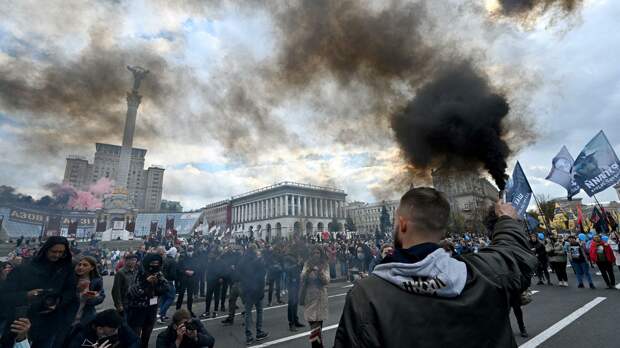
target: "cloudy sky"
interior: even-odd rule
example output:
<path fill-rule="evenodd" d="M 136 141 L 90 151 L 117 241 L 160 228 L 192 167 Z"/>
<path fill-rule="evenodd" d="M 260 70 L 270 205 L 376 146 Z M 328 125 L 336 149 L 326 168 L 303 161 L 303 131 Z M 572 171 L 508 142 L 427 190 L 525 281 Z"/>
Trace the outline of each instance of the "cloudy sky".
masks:
<path fill-rule="evenodd" d="M 21 0 L 0 8 L 0 185 L 10 185 L 36 197 L 46 194 L 43 184 L 62 181 L 66 155 L 77 154 L 92 159 L 95 142 L 121 143 L 125 107 L 124 93 L 131 87 L 131 76 L 125 65 L 143 65 L 152 71 L 143 84 L 134 146 L 148 149 L 147 163 L 165 166 L 164 199 L 179 200 L 188 209 L 263 186 L 287 180 L 345 188 L 350 200 L 372 201 L 397 197 L 410 179 L 403 168 L 406 162 L 390 127 L 390 115 L 404 105 L 428 79 L 427 72 L 453 59 L 471 61 L 510 102 L 510 112 L 503 123 L 512 154 L 508 160 L 509 173 L 519 159 L 536 193 L 556 197 L 566 195 L 562 188 L 545 180 L 553 157 L 564 144 L 575 157 L 586 143 L 603 128 L 615 149 L 620 152 L 620 70 L 616 52 L 620 44 L 620 2 L 611 0 L 586 0 L 576 10 L 538 9 L 517 14 L 500 12 L 497 0 L 452 0 L 440 3 L 421 1 L 292 1 L 290 6 L 266 6 L 254 1 L 46 1 Z M 619 200 L 612 188 L 598 195 L 601 201 Z"/>

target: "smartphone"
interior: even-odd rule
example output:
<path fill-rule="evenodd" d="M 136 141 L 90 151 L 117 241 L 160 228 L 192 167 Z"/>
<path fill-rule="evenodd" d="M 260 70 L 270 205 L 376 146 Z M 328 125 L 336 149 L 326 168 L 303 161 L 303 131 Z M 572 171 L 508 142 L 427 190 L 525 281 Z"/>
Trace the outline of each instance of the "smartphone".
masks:
<path fill-rule="evenodd" d="M 17 306 L 15 312 L 15 319 L 25 318 L 29 318 L 28 317 L 29 306 Z"/>

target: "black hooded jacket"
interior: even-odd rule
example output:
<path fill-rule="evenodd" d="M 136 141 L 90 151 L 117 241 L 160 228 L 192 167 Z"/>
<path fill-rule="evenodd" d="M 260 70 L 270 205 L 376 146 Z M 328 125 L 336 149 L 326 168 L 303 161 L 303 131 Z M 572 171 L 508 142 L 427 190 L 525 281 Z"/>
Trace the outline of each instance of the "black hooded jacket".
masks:
<path fill-rule="evenodd" d="M 151 304 L 151 299 L 168 293 L 169 289 L 169 284 L 161 271 L 161 266 L 157 269 L 149 269 L 149 265 L 152 261 L 156 260 L 160 261 L 160 265 L 164 264 L 162 258 L 159 254 L 147 253 L 143 259 L 141 268 L 136 276 L 136 279 L 128 291 L 128 306 L 131 308 L 146 308 L 155 304 Z M 151 275 L 155 275 L 158 281 L 154 284 L 148 283 L 147 278 Z"/>
<path fill-rule="evenodd" d="M 72 260 L 69 250 L 69 243 L 65 237 L 53 236 L 48 238 L 35 257 L 29 262 L 15 268 L 8 276 L 4 286 L 2 296 L 8 310 L 7 313 L 9 318 L 13 317 L 17 307 L 28 307 L 28 314 L 32 324 L 31 337 L 43 336 L 55 331 L 69 320 L 67 308 L 75 299 L 76 295 L 75 284 L 75 273 L 73 269 Z M 57 244 L 65 245 L 65 256 L 56 262 L 49 261 L 47 257 L 47 251 Z M 51 298 L 57 299 L 58 303 L 53 311 L 49 313 L 40 313 L 45 300 Z M 29 301 L 27 297 L 28 290 L 43 289 L 43 293 Z"/>
<path fill-rule="evenodd" d="M 334 348 L 379 347 L 385 348 L 396 347 L 449 347 L 476 348 L 517 347 L 509 317 L 511 295 L 521 292 L 529 286 L 532 270 L 536 267 L 537 259 L 531 254 L 522 222 L 503 217 L 498 220 L 490 246 L 464 256 L 452 258 L 441 248 L 429 249 L 416 260 L 409 261 L 385 262 L 377 266 L 370 277 L 360 280 L 348 293 L 335 340 Z"/>

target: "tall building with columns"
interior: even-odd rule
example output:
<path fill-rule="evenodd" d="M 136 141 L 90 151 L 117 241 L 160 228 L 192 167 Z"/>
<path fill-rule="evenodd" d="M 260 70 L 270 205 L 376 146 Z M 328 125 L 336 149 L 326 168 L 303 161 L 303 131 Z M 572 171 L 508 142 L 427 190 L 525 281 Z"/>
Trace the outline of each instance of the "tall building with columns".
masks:
<path fill-rule="evenodd" d="M 222 211 L 230 210 L 230 229 L 235 234 L 243 234 L 257 238 L 267 239 L 278 236 L 285 237 L 297 234 L 307 234 L 325 231 L 344 231 L 346 194 L 342 189 L 290 182 L 283 182 L 235 196 L 229 200 L 220 202 L 216 205 L 209 205 L 208 210 L 223 216 Z M 206 220 L 210 219 L 207 213 Z"/>

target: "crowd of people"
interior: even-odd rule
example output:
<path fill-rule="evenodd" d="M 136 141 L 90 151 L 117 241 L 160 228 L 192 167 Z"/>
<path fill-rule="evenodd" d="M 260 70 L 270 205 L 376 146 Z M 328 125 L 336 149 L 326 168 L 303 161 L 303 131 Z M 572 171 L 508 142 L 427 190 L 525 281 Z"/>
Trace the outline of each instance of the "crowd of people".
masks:
<path fill-rule="evenodd" d="M 148 347 L 156 323 L 167 326 L 156 338 L 156 348 L 189 347 L 214 347 L 215 339 L 204 326 L 203 319 L 224 315 L 221 325 L 232 326 L 240 311 L 247 345 L 264 340 L 270 335 L 263 327 L 264 307 L 286 303 L 288 328 L 292 332 L 309 325 L 309 342 L 312 347 L 323 347 L 322 326 L 328 315 L 328 284 L 339 278 L 357 283 L 348 295 L 336 339 L 336 347 L 390 346 L 411 341 L 402 336 L 409 330 L 395 330 L 398 334 L 387 338 L 379 321 L 400 317 L 400 312 L 423 307 L 423 302 L 440 301 L 435 314 L 422 310 L 412 319 L 404 320 L 413 327 L 421 327 L 424 317 L 445 315 L 460 321 L 467 316 L 474 322 L 484 319 L 466 311 L 484 309 L 499 317 L 502 308 L 489 309 L 489 304 L 503 301 L 492 286 L 507 286 L 509 309 L 514 311 L 522 336 L 527 337 L 521 306 L 526 303 L 530 278 L 535 274 L 539 284 L 552 284 L 549 267 L 555 275 L 559 286 L 568 288 L 567 265 L 576 273 L 577 288 L 595 287 L 590 269 L 596 265 L 609 289 L 615 286 L 613 265 L 620 267 L 618 235 L 575 234 L 563 236 L 538 233 L 518 235 L 518 229 L 523 227 L 506 207 L 501 208 L 495 234 L 445 237 L 446 206 L 435 191 L 404 195 L 396 218 L 394 236 L 377 234 L 371 236 L 336 233 L 258 240 L 250 238 L 217 238 L 195 235 L 185 239 L 151 236 L 135 250 L 109 250 L 90 245 L 82 249 L 62 236 L 49 237 L 34 251 L 35 241 L 20 245 L 0 269 L 0 307 L 1 347 L 36 348 L 75 347 Z M 494 285 L 481 282 L 492 274 L 511 274 L 511 278 Z M 503 336 L 496 342 L 515 343 L 506 333 L 506 319 L 494 325 Z M 106 294 L 102 279 L 105 275 L 114 276 L 110 294 Z M 106 296 L 111 296 L 114 309 L 100 308 Z M 194 306 L 195 298 L 204 298 L 204 305 Z M 367 307 L 373 303 L 382 311 L 376 312 Z M 419 214 L 418 210 L 433 217 L 434 221 Z M 398 299 L 407 305 L 396 308 Z M 421 339 L 430 333 L 412 335 Z"/>

